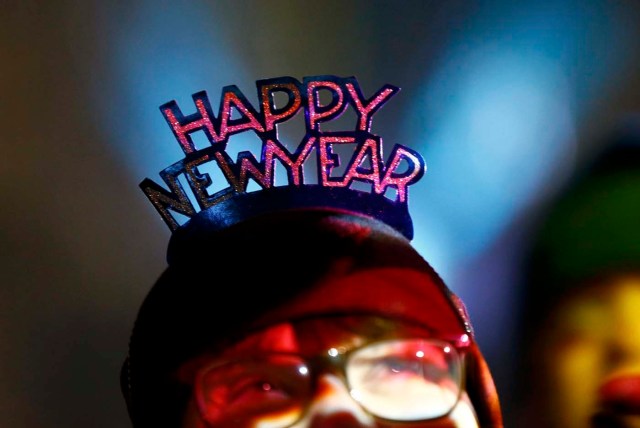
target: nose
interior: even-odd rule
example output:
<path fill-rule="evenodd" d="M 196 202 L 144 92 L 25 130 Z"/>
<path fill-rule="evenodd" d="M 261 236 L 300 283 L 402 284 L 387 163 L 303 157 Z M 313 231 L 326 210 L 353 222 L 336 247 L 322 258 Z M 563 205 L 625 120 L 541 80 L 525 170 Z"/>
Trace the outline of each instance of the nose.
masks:
<path fill-rule="evenodd" d="M 351 396 L 343 380 L 338 376 L 331 373 L 321 375 L 318 379 L 318 385 L 311 402 L 307 413 L 304 418 L 300 423 L 295 425 L 295 428 L 302 428 L 306 427 L 313 428 L 347 428 L 376 427 L 375 419 L 362 408 Z"/>

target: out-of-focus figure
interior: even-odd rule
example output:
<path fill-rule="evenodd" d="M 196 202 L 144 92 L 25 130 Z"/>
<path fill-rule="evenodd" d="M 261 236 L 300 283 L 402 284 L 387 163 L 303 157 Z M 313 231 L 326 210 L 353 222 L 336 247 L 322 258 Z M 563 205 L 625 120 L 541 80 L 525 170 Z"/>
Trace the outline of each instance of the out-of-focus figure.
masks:
<path fill-rule="evenodd" d="M 519 404 L 524 412 L 518 427 L 573 428 L 598 427 L 640 427 L 640 120 L 628 122 L 612 135 L 605 147 L 583 171 L 575 176 L 552 204 L 536 232 L 524 271 L 523 314 L 521 356 L 519 370 Z"/>

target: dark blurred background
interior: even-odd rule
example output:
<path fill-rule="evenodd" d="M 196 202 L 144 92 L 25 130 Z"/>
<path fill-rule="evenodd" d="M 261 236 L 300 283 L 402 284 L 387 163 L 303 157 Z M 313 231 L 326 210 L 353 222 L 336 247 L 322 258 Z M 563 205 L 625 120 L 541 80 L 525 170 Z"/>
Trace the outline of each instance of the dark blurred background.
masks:
<path fill-rule="evenodd" d="M 0 141 L 4 152 L 0 159 L 0 275 L 0 425 L 13 428 L 58 427 L 129 427 L 117 378 L 137 308 L 164 266 L 169 231 L 137 185 L 147 176 L 158 182 L 158 172 L 183 156 L 157 107 L 174 99 L 186 113 L 193 111 L 191 94 L 205 89 L 216 107 L 221 88 L 234 83 L 255 103 L 255 80 L 273 77 L 330 74 L 357 77 L 366 97 L 388 82 L 403 89 L 375 116 L 373 129 L 388 145 L 403 144 L 422 152 L 429 170 L 423 179 L 410 189 L 410 206 L 416 228 L 415 245 L 465 301 L 502 397 L 507 426 L 513 426 L 517 409 L 509 397 L 518 377 L 513 367 L 520 262 L 535 221 L 558 189 L 607 142 L 609 135 L 640 112 L 640 3 L 633 1 L 323 1 L 197 1 L 184 3 L 163 1 L 0 1 Z"/>

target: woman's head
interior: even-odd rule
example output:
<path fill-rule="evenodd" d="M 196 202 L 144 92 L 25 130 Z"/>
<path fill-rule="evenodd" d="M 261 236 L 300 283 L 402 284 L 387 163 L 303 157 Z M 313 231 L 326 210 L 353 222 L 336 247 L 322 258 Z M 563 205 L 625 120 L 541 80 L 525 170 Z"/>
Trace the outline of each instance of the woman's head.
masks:
<path fill-rule="evenodd" d="M 214 232 L 204 231 L 182 241 L 179 234 L 170 244 L 170 264 L 148 295 L 141 309 L 132 335 L 129 359 L 124 369 L 132 419 L 142 427 L 158 413 L 158 419 L 175 418 L 176 427 L 183 418 L 192 394 L 193 387 L 177 380 L 176 373 L 189 361 L 197 361 L 201 355 L 217 355 L 245 339 L 249 333 L 281 324 L 310 318 L 342 315 L 377 316 L 420 326 L 432 336 L 452 341 L 467 340 L 470 345 L 469 367 L 479 368 L 469 375 L 475 382 L 473 399 L 494 400 L 488 405 L 478 405 L 478 411 L 484 419 L 498 407 L 490 375 L 473 340 L 470 324 L 463 306 L 424 259 L 413 248 L 404 236 L 378 220 L 333 210 L 295 210 L 260 216 Z"/>

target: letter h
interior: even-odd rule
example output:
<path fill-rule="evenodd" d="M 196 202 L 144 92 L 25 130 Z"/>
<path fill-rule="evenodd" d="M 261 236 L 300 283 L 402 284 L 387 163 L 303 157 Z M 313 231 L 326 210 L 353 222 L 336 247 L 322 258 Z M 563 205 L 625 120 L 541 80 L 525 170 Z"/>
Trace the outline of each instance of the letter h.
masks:
<path fill-rule="evenodd" d="M 200 130 L 204 131 L 208 139 L 212 145 L 222 140 L 216 130 L 214 124 L 216 119 L 212 112 L 206 91 L 202 91 L 191 95 L 197 108 L 197 112 L 185 117 L 175 101 L 168 102 L 159 107 L 161 112 L 168 123 L 185 154 L 193 153 L 197 150 L 193 141 L 190 135 L 193 132 Z"/>

